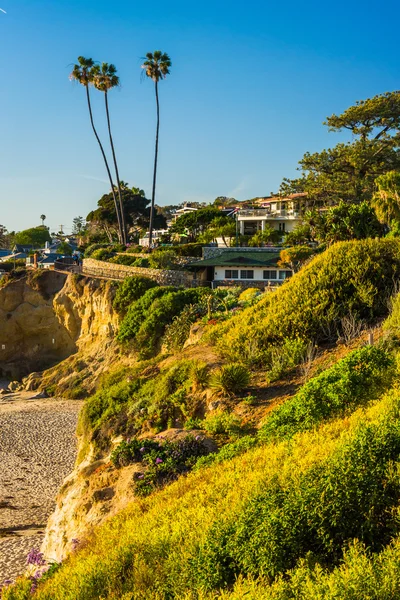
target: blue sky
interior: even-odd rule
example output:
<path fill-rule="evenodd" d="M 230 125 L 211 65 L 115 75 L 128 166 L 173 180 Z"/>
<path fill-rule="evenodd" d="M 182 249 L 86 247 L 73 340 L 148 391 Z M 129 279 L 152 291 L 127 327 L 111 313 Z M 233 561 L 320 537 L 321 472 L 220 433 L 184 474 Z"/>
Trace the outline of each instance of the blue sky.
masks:
<path fill-rule="evenodd" d="M 169 53 L 173 62 L 170 78 L 161 84 L 161 124 L 157 203 L 170 204 L 193 200 L 211 201 L 220 194 L 243 199 L 276 191 L 283 177 L 295 177 L 297 162 L 306 151 L 317 151 L 344 139 L 340 134 L 329 133 L 321 123 L 327 115 L 340 112 L 357 100 L 400 87 L 400 47 L 398 41 L 399 5 L 391 0 L 385 2 L 337 1 L 333 4 L 314 0 L 305 3 L 289 0 L 285 2 L 205 0 L 199 3 L 178 1 L 142 3 L 125 0 L 63 0 L 0 0 L 0 34 L 0 222 L 10 230 L 38 225 L 43 212 L 52 231 L 63 224 L 67 232 L 75 215 L 86 216 L 108 188 L 104 166 L 90 127 L 83 89 L 68 80 L 70 69 L 78 54 L 117 64 L 122 86 L 110 96 L 114 133 L 122 180 L 141 187 L 150 195 L 154 146 L 155 110 L 153 85 L 141 78 L 141 56 L 157 48 Z M 105 136 L 102 94 L 93 97 L 99 131 Z"/>

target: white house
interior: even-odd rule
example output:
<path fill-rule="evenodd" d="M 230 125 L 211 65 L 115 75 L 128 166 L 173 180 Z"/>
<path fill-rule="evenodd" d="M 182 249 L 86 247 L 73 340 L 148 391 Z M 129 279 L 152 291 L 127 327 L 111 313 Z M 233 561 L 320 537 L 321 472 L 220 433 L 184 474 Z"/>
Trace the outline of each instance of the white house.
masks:
<path fill-rule="evenodd" d="M 259 206 L 256 208 L 246 208 L 238 211 L 237 216 L 239 226 L 239 230 L 242 235 L 253 235 L 259 231 L 264 231 L 267 225 L 279 231 L 283 234 L 291 231 L 302 222 L 302 213 L 300 203 L 299 195 L 294 195 L 287 198 L 274 197 L 262 199 L 258 202 Z"/>
<path fill-rule="evenodd" d="M 203 248 L 204 256 L 202 260 L 190 263 L 186 268 L 194 271 L 194 280 L 200 285 L 210 284 L 214 287 L 222 285 L 239 285 L 243 287 L 258 287 L 262 288 L 283 283 L 286 279 L 292 276 L 293 271 L 277 266 L 281 250 L 273 248 L 231 248 L 225 250 L 221 248 Z"/>

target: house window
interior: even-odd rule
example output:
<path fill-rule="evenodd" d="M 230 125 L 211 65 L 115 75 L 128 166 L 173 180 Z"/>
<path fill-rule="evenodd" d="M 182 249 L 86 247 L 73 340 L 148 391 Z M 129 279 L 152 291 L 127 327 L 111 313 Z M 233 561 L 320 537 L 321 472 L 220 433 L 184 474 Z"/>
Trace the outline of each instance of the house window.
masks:
<path fill-rule="evenodd" d="M 275 270 L 264 270 L 263 273 L 263 279 L 266 280 L 277 280 L 277 271 Z"/>
<path fill-rule="evenodd" d="M 225 279 L 238 279 L 238 270 L 225 270 Z"/>
<path fill-rule="evenodd" d="M 279 231 L 284 232 L 285 232 L 285 223 L 279 223 Z"/>
<path fill-rule="evenodd" d="M 287 279 L 285 278 L 290 278 L 292 275 L 292 271 L 280 271 L 279 274 L 279 279 L 282 280 Z"/>
<path fill-rule="evenodd" d="M 254 270 L 241 270 L 240 273 L 240 278 L 243 279 L 254 279 Z"/>

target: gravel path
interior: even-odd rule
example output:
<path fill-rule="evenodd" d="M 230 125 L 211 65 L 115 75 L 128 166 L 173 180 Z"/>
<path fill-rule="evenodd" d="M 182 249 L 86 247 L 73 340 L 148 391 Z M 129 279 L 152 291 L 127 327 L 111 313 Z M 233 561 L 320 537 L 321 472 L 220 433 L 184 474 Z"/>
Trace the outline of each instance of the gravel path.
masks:
<path fill-rule="evenodd" d="M 56 495 L 66 475 L 72 471 L 76 455 L 76 444 L 75 433 L 78 413 L 82 402 L 47 399 L 35 399 L 32 392 L 0 396 L 0 584 L 7 579 L 13 579 L 24 571 L 26 556 L 32 547 L 39 548 L 42 542 L 47 520 L 54 508 Z"/>

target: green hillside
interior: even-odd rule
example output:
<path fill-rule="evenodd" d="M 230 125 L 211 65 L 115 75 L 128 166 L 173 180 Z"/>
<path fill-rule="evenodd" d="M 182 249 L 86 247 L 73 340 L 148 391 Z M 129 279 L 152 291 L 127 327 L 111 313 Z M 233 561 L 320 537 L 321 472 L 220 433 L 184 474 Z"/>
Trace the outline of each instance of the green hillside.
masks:
<path fill-rule="evenodd" d="M 289 340 L 328 342 L 330 364 L 316 363 L 312 377 L 300 384 L 286 401 L 271 408 L 254 430 L 221 448 L 217 454 L 199 458 L 194 470 L 146 497 L 139 497 L 127 508 L 101 526 L 58 567 L 54 567 L 33 589 L 31 580 L 23 579 L 3 592 L 2 600 L 218 600 L 361 599 L 394 600 L 400 597 L 400 384 L 398 327 L 400 310 L 400 296 L 390 303 L 400 272 L 400 244 L 394 240 L 370 240 L 337 244 L 319 256 L 276 292 L 206 333 L 224 361 L 235 361 L 252 367 L 251 376 L 260 382 L 270 364 L 273 349 L 290 349 Z M 139 415 L 155 413 L 154 423 L 161 426 L 179 410 L 189 421 L 192 398 L 203 401 L 211 383 L 204 375 L 204 366 L 184 351 L 162 363 L 160 356 L 103 380 L 103 387 L 86 402 L 81 425 L 101 449 L 112 428 L 139 426 Z M 365 335 L 353 340 L 353 347 L 343 346 L 336 359 L 332 350 L 343 331 L 343 319 L 348 315 L 377 327 L 374 346 L 365 345 Z M 243 399 L 231 392 L 228 403 L 233 413 Z M 201 429 L 206 421 L 195 422 Z"/>

